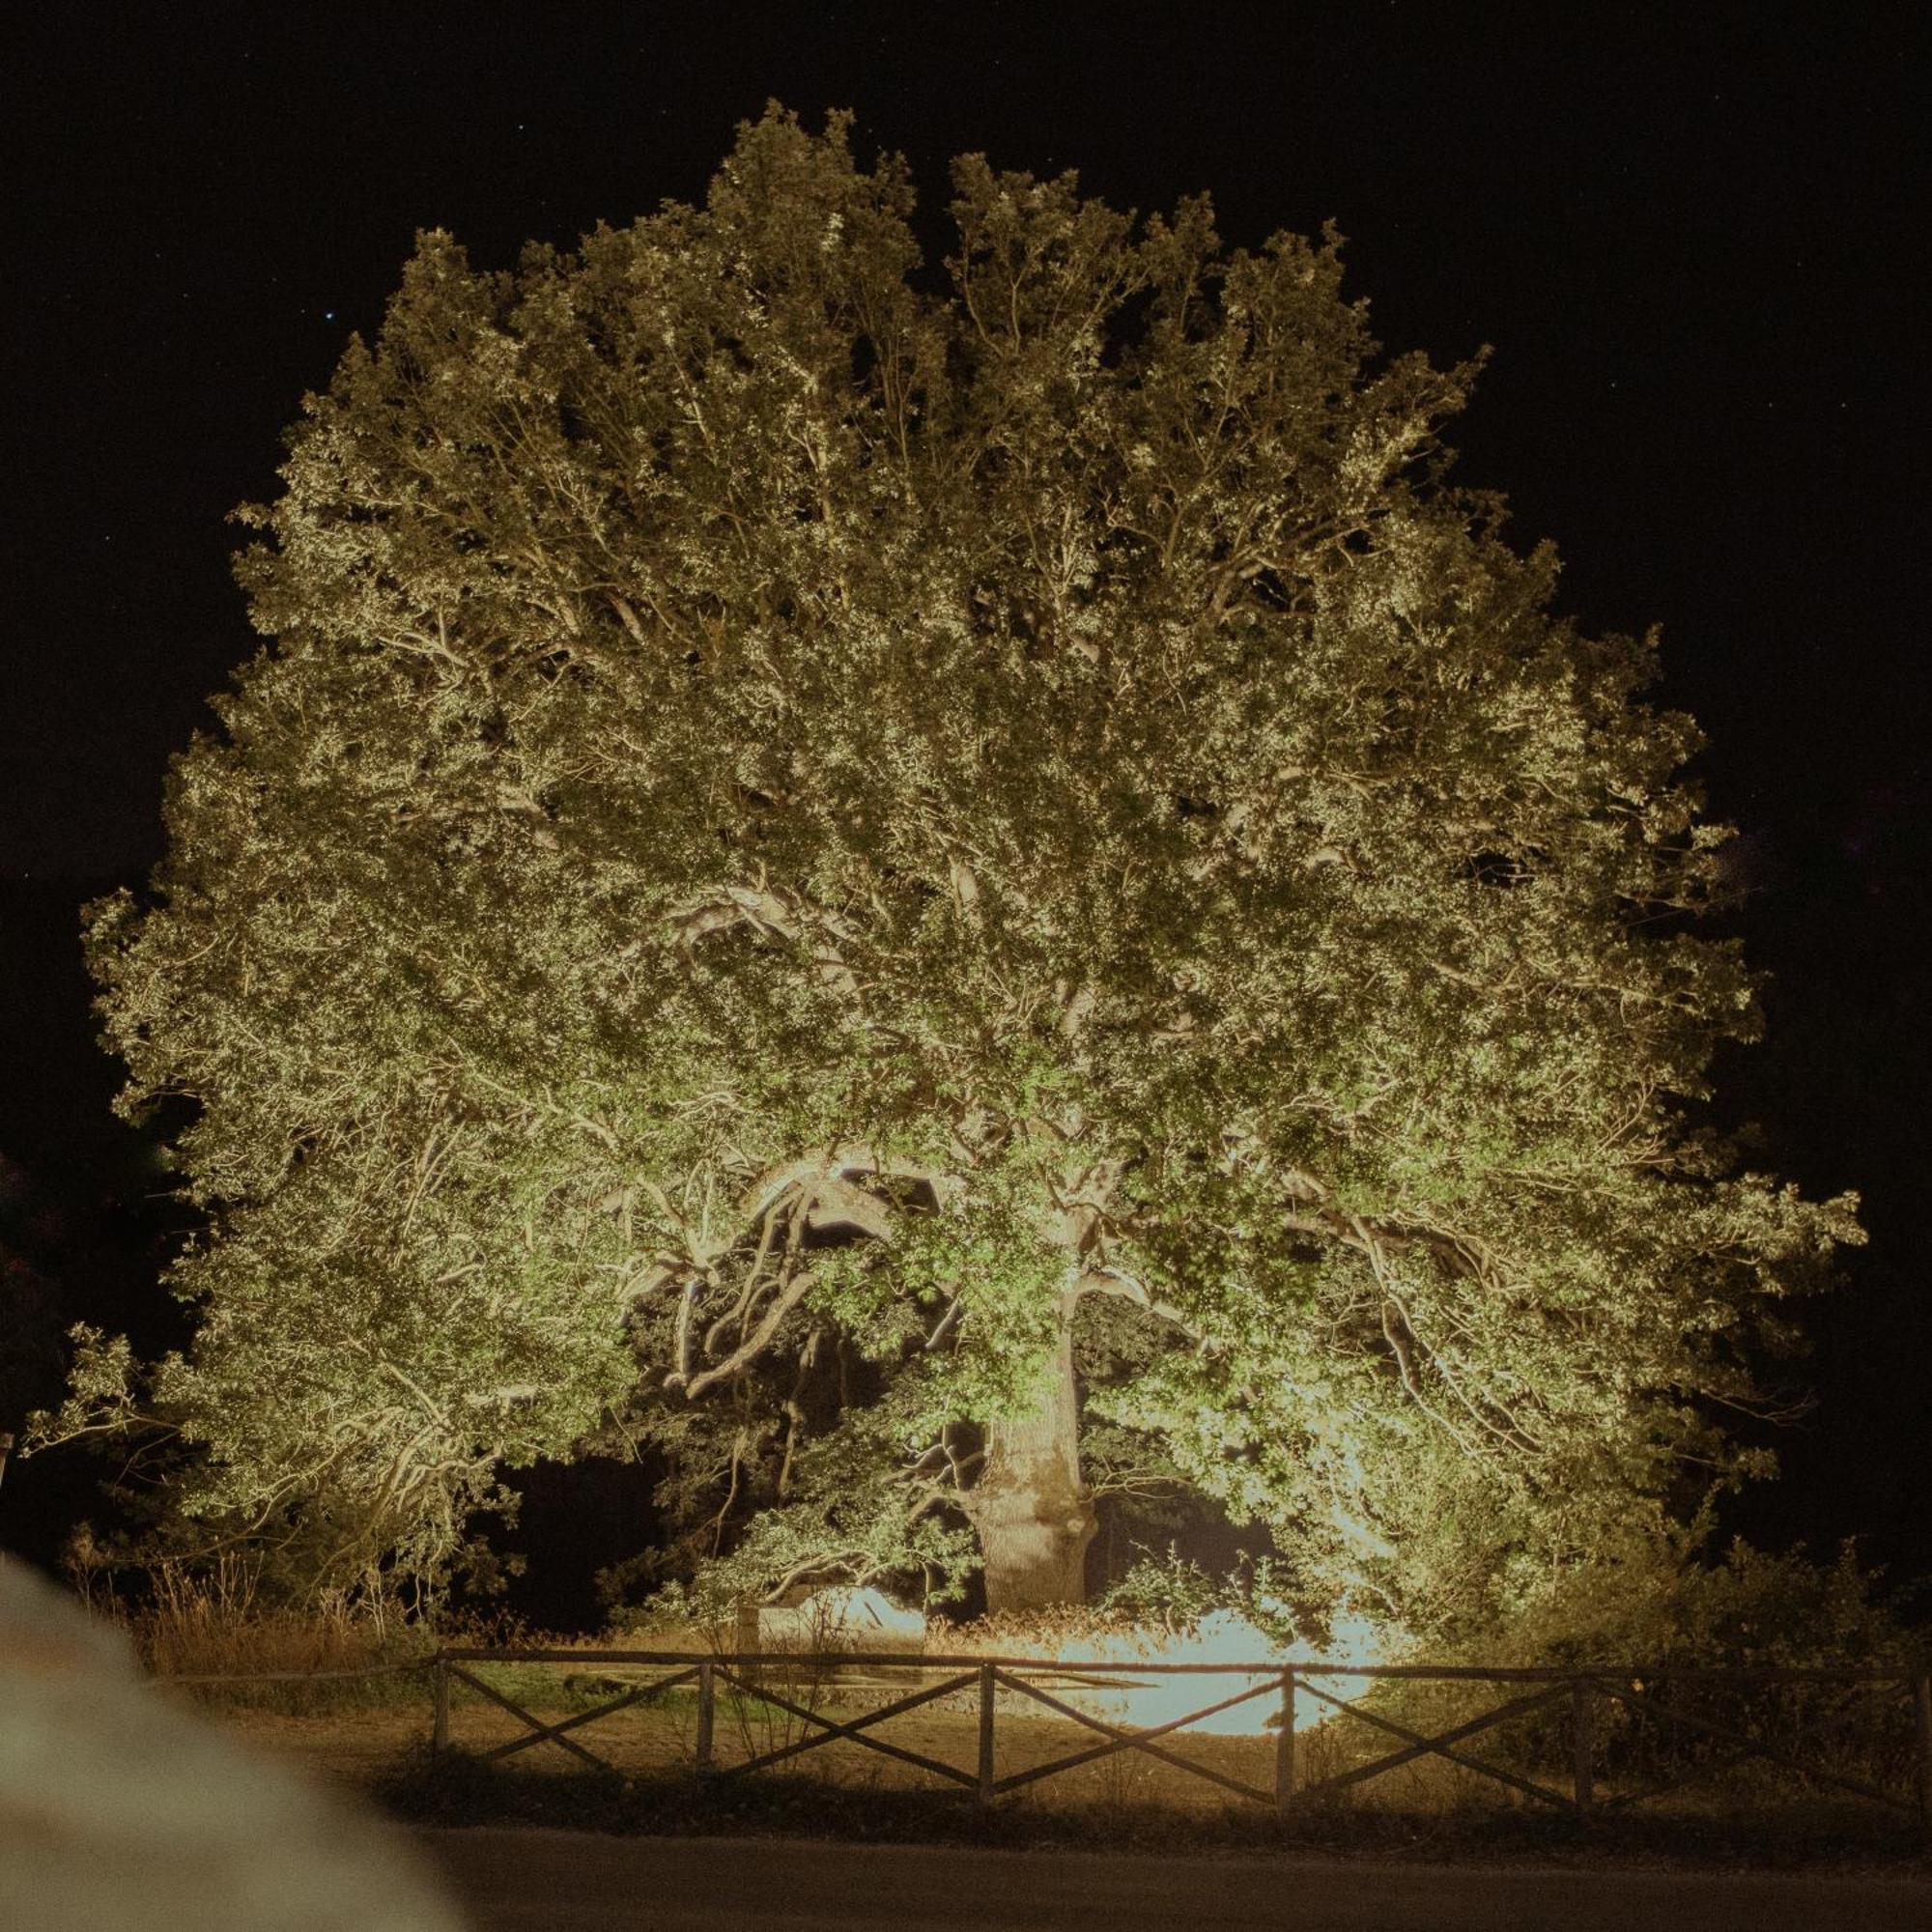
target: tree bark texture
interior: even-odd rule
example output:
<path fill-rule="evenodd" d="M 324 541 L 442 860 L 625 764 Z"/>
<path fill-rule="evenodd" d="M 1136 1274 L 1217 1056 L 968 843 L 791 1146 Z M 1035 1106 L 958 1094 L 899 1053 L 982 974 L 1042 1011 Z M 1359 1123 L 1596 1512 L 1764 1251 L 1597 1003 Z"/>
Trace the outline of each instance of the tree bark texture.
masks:
<path fill-rule="evenodd" d="M 970 1515 L 982 1552 L 987 1611 L 1019 1611 L 1085 1600 L 1085 1557 L 1096 1530 L 1095 1510 L 1080 1470 L 1077 1400 L 1072 1350 L 1072 1320 L 1076 1296 L 1063 1296 L 1048 1380 L 1031 1410 L 987 1425 L 983 1474 L 971 1493 Z"/>

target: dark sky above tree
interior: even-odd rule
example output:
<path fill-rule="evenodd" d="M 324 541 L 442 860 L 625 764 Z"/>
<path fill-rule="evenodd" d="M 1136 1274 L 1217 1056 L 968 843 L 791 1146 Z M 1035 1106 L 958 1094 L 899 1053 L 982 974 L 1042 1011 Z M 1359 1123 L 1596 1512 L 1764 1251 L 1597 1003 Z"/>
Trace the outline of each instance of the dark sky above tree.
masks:
<path fill-rule="evenodd" d="M 701 190 L 737 123 L 774 95 L 809 116 L 850 104 L 858 151 L 903 149 L 937 213 L 949 156 L 981 148 L 1002 167 L 1069 168 L 1113 204 L 1154 209 L 1206 186 L 1232 242 L 1336 219 L 1381 340 L 1447 362 L 1490 342 L 1497 352 L 1455 435 L 1464 481 L 1508 492 L 1520 540 L 1553 537 L 1568 561 L 1561 601 L 1595 628 L 1664 627 L 1665 699 L 1692 711 L 1712 740 L 1701 765 L 1716 813 L 1744 827 L 1752 953 L 1776 974 L 1770 1044 L 1737 1066 L 1725 1109 L 1764 1121 L 1775 1158 L 1814 1192 L 1862 1187 L 1874 1239 L 1841 1306 L 1815 1314 L 1824 1407 L 1794 1446 L 1778 1526 L 1821 1540 L 1859 1530 L 1908 1568 L 1932 1566 L 1905 1487 L 1932 1331 L 1917 1282 L 1928 978 L 1918 947 L 1932 795 L 1921 746 L 1932 674 L 1923 647 L 1922 314 L 1914 213 L 1929 184 L 1916 110 L 1926 71 L 1918 9 L 1591 7 L 1536 11 L 1451 5 L 1024 6 L 985 1 L 954 9 L 767 5 L 289 7 L 49 8 L 9 32 L 9 146 L 24 231 L 10 303 L 11 579 L 0 640 L 0 878 L 75 896 L 157 858 L 162 770 L 253 640 L 227 572 L 233 504 L 271 493 L 280 431 L 355 329 L 373 330 L 417 227 L 449 226 L 482 265 Z M 80 973 L 43 914 L 10 923 L 4 971 L 72 1014 L 73 1054 L 84 1053 Z M 99 1093 L 100 1078 L 8 1019 L 32 1079 Z M 0 1145 L 36 1112 L 9 1101 Z"/>

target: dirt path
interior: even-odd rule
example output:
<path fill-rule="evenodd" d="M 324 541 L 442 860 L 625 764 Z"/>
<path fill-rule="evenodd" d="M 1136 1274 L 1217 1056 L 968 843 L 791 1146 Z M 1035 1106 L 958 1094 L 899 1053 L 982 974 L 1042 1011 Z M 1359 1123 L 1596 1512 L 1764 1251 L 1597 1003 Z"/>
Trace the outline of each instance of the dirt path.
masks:
<path fill-rule="evenodd" d="M 1678 1927 L 1712 1932 L 1918 1932 L 1932 1920 L 1932 1881 L 1918 1879 L 1407 1865 L 1310 1860 L 1191 1859 L 1058 1852 L 832 1845 L 758 1839 L 621 1838 L 552 1832 L 477 1829 L 417 1833 L 478 1932 L 722 1932 L 723 1928 L 785 1927 L 797 1932 L 843 1932 L 890 1926 L 939 1932 L 1039 1932 L 1040 1927 L 1097 1932 L 1281 1926 L 1308 1932 L 1637 1932 Z"/>

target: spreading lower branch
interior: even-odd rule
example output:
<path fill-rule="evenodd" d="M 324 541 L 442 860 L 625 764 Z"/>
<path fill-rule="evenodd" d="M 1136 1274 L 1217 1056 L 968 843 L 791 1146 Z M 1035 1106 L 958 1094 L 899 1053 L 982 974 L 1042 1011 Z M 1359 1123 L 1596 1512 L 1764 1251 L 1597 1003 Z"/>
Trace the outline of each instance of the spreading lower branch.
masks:
<path fill-rule="evenodd" d="M 692 1377 L 684 1382 L 687 1399 L 694 1399 L 718 1383 L 734 1378 L 761 1356 L 785 1317 L 802 1301 L 816 1280 L 812 1271 L 806 1269 L 792 1278 L 769 1307 L 748 1339 L 724 1360 Z"/>

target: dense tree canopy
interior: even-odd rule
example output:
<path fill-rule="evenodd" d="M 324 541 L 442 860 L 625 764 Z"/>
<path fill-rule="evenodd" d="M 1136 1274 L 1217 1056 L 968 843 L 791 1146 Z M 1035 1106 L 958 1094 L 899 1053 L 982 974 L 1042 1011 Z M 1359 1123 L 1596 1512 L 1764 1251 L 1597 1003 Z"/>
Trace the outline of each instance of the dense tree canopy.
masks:
<path fill-rule="evenodd" d="M 1682 1474 L 1730 1466 L 1708 1403 L 1748 1403 L 1747 1339 L 1851 1224 L 1749 1173 L 1690 1122 L 1717 1041 L 1752 1029 L 1750 984 L 1730 946 L 1690 930 L 1719 886 L 1721 842 L 1680 776 L 1694 729 L 1643 702 L 1651 644 L 1587 637 L 1551 612 L 1554 560 L 1503 544 L 1496 502 L 1450 487 L 1437 440 L 1471 373 L 1379 356 L 1328 239 L 1225 251 L 1203 201 L 1139 224 L 1054 182 L 957 162 L 947 278 L 921 267 L 903 166 L 856 167 L 839 120 L 816 138 L 776 110 L 744 131 L 707 198 L 486 274 L 444 235 L 425 235 L 374 345 L 355 342 L 292 435 L 284 490 L 241 568 L 265 647 L 171 778 L 169 855 L 149 896 L 98 909 L 94 951 L 132 1104 L 192 1102 L 178 1154 L 213 1231 L 177 1270 L 200 1331 L 154 1397 L 205 1449 L 190 1506 L 292 1540 L 317 1574 L 444 1559 L 500 1466 L 613 1440 L 656 1442 L 687 1566 L 724 1563 L 732 1589 L 835 1575 L 943 1583 L 983 1557 L 996 1604 L 1078 1595 L 1096 1493 L 1171 1480 L 1271 1532 L 1301 1592 L 1356 1591 L 1421 1631 L 1487 1618 L 1589 1554 L 1612 1525 L 1659 1521 Z"/>

